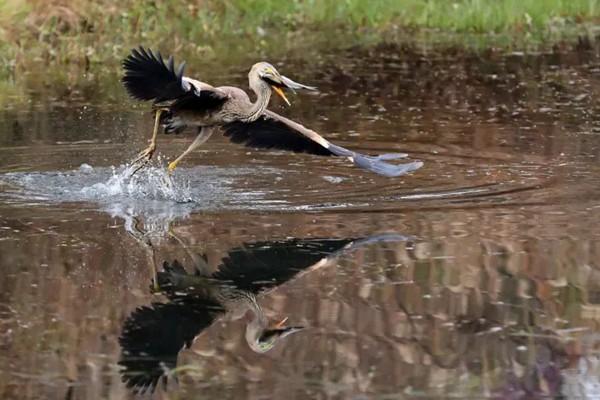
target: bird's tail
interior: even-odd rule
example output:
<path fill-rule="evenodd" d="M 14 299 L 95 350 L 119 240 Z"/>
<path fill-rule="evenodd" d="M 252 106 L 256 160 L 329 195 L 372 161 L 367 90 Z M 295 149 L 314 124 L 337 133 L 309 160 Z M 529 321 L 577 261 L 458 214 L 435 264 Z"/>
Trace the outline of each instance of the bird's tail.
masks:
<path fill-rule="evenodd" d="M 172 56 L 165 62 L 159 52 L 154 53 L 149 48 L 147 50 L 140 46 L 139 49 L 133 49 L 131 53 L 123 61 L 122 65 L 125 73 L 121 80 L 131 97 L 140 100 L 153 100 L 157 102 L 174 99 L 185 94 L 184 83 L 182 82 L 185 63 L 181 63 L 176 70 Z"/>

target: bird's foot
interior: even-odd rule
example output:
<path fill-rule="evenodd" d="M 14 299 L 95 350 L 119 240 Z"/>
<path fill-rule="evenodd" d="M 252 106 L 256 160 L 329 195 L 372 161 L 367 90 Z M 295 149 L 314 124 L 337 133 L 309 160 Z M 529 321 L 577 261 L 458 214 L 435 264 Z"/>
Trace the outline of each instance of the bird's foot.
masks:
<path fill-rule="evenodd" d="M 161 288 L 158 282 L 158 280 L 153 278 L 151 281 L 150 289 L 150 293 L 153 294 L 158 294 L 162 292 Z"/>
<path fill-rule="evenodd" d="M 170 162 L 167 168 L 168 173 L 171 174 L 172 174 L 175 169 L 176 169 L 178 162 L 177 160 Z"/>
<path fill-rule="evenodd" d="M 156 150 L 156 144 L 152 143 L 145 149 L 139 153 L 138 154 L 136 158 L 132 161 L 132 164 L 137 164 L 138 162 L 142 162 L 146 163 L 148 162 L 152 159 L 153 155 Z"/>
<path fill-rule="evenodd" d="M 132 171 L 130 177 L 134 175 L 143 167 L 150 161 L 153 155 L 156 150 L 156 143 L 151 143 L 149 147 L 140 152 L 136 157 L 130 164 Z"/>

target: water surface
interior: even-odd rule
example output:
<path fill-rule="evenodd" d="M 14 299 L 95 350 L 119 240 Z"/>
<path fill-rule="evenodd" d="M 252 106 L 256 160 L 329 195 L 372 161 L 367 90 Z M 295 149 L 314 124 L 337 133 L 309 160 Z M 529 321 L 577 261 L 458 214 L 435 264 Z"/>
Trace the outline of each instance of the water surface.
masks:
<path fill-rule="evenodd" d="M 117 100 L 83 99 L 33 103 L 0 111 L 0 393 L 3 398 L 128 398 L 145 385 L 132 384 L 131 371 L 156 378 L 156 398 L 405 398 L 409 397 L 578 398 L 599 396 L 600 246 L 600 176 L 599 61 L 593 49 L 554 54 L 416 54 L 392 47 L 323 56 L 315 66 L 289 60 L 278 66 L 287 75 L 319 86 L 319 94 L 294 96 L 291 109 L 275 102 L 271 108 L 299 121 L 341 145 L 367 153 L 404 152 L 426 164 L 416 172 L 391 180 L 349 166 L 346 160 L 246 149 L 217 136 L 184 161 L 171 179 L 164 166 L 189 144 L 191 136 L 160 137 L 158 159 L 133 180 L 124 179 L 125 164 L 148 141 L 152 120 L 148 111 L 116 94 Z M 253 312 L 215 295 L 244 289 L 251 291 L 270 325 L 287 316 L 286 324 L 304 328 L 276 342 L 272 349 L 259 354 L 249 346 L 245 333 Z M 192 276 L 199 267 L 209 277 L 229 266 L 228 284 L 209 284 L 204 292 L 159 293 L 152 280 L 176 259 Z M 210 83 L 247 85 L 241 68 L 211 69 Z M 144 313 L 154 325 L 134 318 Z M 165 345 L 158 357 L 152 343 Z M 127 363 L 132 353 L 138 364 Z"/>

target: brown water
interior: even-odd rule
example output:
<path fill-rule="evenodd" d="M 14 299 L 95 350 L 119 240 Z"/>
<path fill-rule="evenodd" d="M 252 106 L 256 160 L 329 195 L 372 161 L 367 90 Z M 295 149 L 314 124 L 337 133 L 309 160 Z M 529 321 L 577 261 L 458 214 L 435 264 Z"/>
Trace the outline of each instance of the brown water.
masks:
<path fill-rule="evenodd" d="M 76 96 L 56 94 L 50 102 L 40 101 L 0 112 L 0 397 L 24 399 L 75 399 L 128 398 L 150 381 L 158 381 L 153 397 L 175 399 L 201 398 L 382 399 L 443 396 L 481 398 L 592 398 L 600 396 L 600 117 L 600 61 L 594 50 L 527 56 L 442 54 L 420 55 L 391 48 L 328 55 L 312 67 L 296 61 L 278 65 L 283 72 L 300 81 L 319 86 L 319 94 L 294 96 L 292 108 L 271 107 L 313 128 L 336 143 L 369 153 L 404 152 L 426 164 L 418 171 L 396 179 L 379 177 L 348 165 L 344 160 L 274 152 L 251 151 L 215 137 L 182 163 L 171 187 L 164 186 L 164 158 L 133 181 L 122 180 L 123 165 L 147 142 L 152 120 L 147 110 L 126 100 L 120 91 L 99 101 L 90 93 Z M 244 333 L 254 314 L 238 302 L 222 303 L 205 293 L 233 293 L 244 289 L 257 292 L 257 303 L 271 323 L 288 316 L 287 324 L 305 328 L 278 341 L 270 352 L 258 353 L 249 348 Z M 197 268 L 216 277 L 201 294 L 196 283 L 177 292 L 154 293 L 153 272 L 176 259 L 191 273 Z M 202 66 L 206 81 L 244 85 L 245 71 Z M 159 154 L 171 159 L 191 142 L 191 136 L 161 137 Z"/>

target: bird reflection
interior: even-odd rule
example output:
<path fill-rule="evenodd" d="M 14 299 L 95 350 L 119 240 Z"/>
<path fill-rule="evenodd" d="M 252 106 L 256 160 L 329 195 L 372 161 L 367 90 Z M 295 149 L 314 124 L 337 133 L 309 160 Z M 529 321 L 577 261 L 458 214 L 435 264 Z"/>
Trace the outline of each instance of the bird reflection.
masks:
<path fill-rule="evenodd" d="M 384 235 L 361 239 L 291 239 L 249 243 L 229 250 L 216 270 L 210 270 L 205 257 L 189 252 L 194 265 L 186 268 L 177 260 L 163 262 L 162 270 L 156 272 L 150 289 L 164 294 L 168 302 L 155 302 L 150 305 L 137 308 L 125 321 L 120 339 L 122 354 L 120 361 L 123 381 L 136 392 L 153 391 L 161 379 L 165 385 L 170 371 L 176 369 L 178 353 L 184 348 L 189 348 L 198 335 L 225 314 L 241 317 L 247 313 L 252 315 L 245 331 L 245 338 L 250 348 L 257 353 L 267 352 L 285 337 L 300 331 L 302 327 L 287 324 L 287 318 L 277 321 L 269 321 L 259 304 L 257 296 L 274 288 L 301 274 L 332 264 L 340 254 L 367 243 L 392 240 L 405 240 L 401 235 Z"/>

